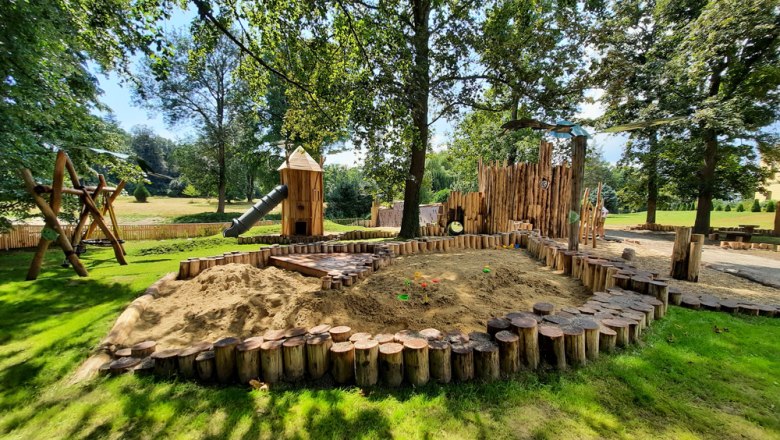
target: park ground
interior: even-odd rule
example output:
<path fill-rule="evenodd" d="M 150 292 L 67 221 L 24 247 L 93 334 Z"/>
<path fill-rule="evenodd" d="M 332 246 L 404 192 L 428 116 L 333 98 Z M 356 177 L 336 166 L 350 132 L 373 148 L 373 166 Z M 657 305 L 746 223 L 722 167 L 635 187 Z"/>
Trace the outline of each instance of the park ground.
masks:
<path fill-rule="evenodd" d="M 176 270 L 181 259 L 255 247 L 216 237 L 198 239 L 127 243 L 129 266 L 117 266 L 109 250 L 93 248 L 83 257 L 91 277 L 79 280 L 70 270 L 59 267 L 61 252 L 49 251 L 42 276 L 35 282 L 23 281 L 31 251 L 0 252 L 0 436 L 7 438 L 347 438 L 666 438 L 670 439 L 727 438 L 780 439 L 780 319 L 728 315 L 723 313 L 692 311 L 675 307 L 645 334 L 641 345 L 601 359 L 582 369 L 562 373 L 520 374 L 510 380 L 490 384 L 432 385 L 420 388 L 361 390 L 355 388 L 250 390 L 242 387 L 212 388 L 181 381 L 164 381 L 132 376 L 101 378 L 74 385 L 68 383 L 71 374 L 96 346 L 127 304 L 160 276 Z M 271 232 L 272 225 L 253 232 Z"/>

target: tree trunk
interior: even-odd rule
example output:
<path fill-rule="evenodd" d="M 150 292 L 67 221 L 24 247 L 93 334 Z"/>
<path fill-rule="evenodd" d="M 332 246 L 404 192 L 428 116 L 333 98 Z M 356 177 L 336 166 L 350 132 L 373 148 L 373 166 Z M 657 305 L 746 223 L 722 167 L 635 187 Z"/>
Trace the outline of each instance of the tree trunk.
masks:
<path fill-rule="evenodd" d="M 646 223 L 653 224 L 656 222 L 656 210 L 658 194 L 658 159 L 657 134 L 654 130 L 649 137 L 649 146 L 648 161 L 646 165 L 646 171 L 648 176 L 647 189 L 648 193 L 647 200 L 647 206 Z"/>
<path fill-rule="evenodd" d="M 226 168 L 225 147 L 224 142 L 220 139 L 218 149 L 218 200 L 217 213 L 225 213 L 226 191 Z"/>
<path fill-rule="evenodd" d="M 253 200 L 254 186 L 254 182 L 255 178 L 254 173 L 250 171 L 247 177 L 248 181 L 247 182 L 248 186 L 246 190 L 246 192 L 247 202 L 251 204 Z"/>
<path fill-rule="evenodd" d="M 708 128 L 703 130 L 702 136 L 705 144 L 704 157 L 704 163 L 702 168 L 699 173 L 699 189 L 696 218 L 693 232 L 699 234 L 709 234 L 712 201 L 715 183 L 715 171 L 718 159 L 717 155 L 718 149 L 718 144 L 717 135 L 714 130 Z"/>
<path fill-rule="evenodd" d="M 587 146 L 587 141 L 585 137 L 581 136 L 577 136 L 572 139 L 572 157 L 571 180 L 570 205 L 570 212 L 579 215 L 583 188 L 585 159 Z M 579 240 L 579 233 L 580 219 L 569 223 L 568 250 L 574 251 L 578 250 Z"/>
<path fill-rule="evenodd" d="M 429 134 L 428 119 L 428 101 L 430 89 L 430 72 L 429 47 L 430 33 L 429 22 L 431 5 L 429 0 L 411 0 L 414 19 L 414 35 L 411 40 L 414 47 L 414 65 L 409 86 L 412 118 L 414 126 L 414 135 L 412 140 L 409 173 L 405 183 L 403 216 L 399 236 L 405 238 L 413 238 L 419 235 L 419 206 L 420 190 L 424 173 Z"/>

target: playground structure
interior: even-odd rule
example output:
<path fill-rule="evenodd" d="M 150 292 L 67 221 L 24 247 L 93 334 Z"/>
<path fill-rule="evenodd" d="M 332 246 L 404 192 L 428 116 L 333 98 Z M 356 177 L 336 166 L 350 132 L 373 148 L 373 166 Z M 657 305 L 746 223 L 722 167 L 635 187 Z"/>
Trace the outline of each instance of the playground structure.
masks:
<path fill-rule="evenodd" d="M 222 233 L 226 237 L 237 237 L 248 230 L 265 215 L 281 203 L 282 207 L 282 236 L 319 236 L 323 235 L 324 198 L 323 193 L 323 171 L 320 163 L 316 162 L 302 147 L 298 147 L 286 159 L 279 169 L 281 179 L 281 183 L 237 219 Z"/>
<path fill-rule="evenodd" d="M 88 276 L 88 272 L 79 259 L 79 255 L 84 249 L 83 244 L 94 232 L 96 228 L 100 228 L 108 243 L 113 247 L 116 260 L 122 265 L 126 265 L 125 252 L 121 242 L 117 219 L 113 207 L 113 203 L 124 187 L 126 182 L 122 181 L 115 187 L 109 187 L 103 175 L 98 175 L 99 182 L 97 186 L 83 186 L 73 164 L 64 151 L 58 151 L 55 162 L 52 185 L 42 185 L 35 182 L 31 172 L 27 169 L 20 170 L 27 190 L 42 213 L 48 230 L 44 230 L 27 274 L 27 280 L 35 280 L 39 274 L 45 254 L 51 243 L 56 240 L 64 252 L 67 261 L 80 277 Z M 78 196 L 81 204 L 80 215 L 76 226 L 70 236 L 66 234 L 59 221 L 58 216 L 61 208 L 63 195 L 73 195 Z M 64 187 L 64 177 L 66 170 L 70 178 L 73 187 Z M 107 226 L 105 219 L 107 213 L 111 221 L 112 229 Z M 50 194 L 48 203 L 44 198 L 43 194 Z M 102 206 L 96 201 L 102 197 Z M 86 227 L 86 232 L 82 234 Z"/>

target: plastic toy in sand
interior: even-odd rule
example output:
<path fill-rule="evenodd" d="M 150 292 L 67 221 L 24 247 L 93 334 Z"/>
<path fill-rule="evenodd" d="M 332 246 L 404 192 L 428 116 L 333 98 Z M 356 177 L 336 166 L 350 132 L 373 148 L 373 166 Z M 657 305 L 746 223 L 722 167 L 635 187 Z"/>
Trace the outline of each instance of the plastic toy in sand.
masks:
<path fill-rule="evenodd" d="M 486 265 L 483 269 L 483 273 L 490 273 L 491 271 L 490 267 Z"/>
<path fill-rule="evenodd" d="M 397 299 L 401 301 L 408 301 L 409 299 L 409 295 L 407 294 L 399 294 L 398 296 L 397 294 Z"/>

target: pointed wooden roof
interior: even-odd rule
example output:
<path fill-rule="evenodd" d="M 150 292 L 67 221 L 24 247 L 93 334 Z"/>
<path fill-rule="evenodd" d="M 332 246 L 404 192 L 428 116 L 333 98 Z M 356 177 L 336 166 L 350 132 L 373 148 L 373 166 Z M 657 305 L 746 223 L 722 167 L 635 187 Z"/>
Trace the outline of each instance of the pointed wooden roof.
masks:
<path fill-rule="evenodd" d="M 298 146 L 288 157 L 278 169 L 278 171 L 285 169 L 320 172 L 324 172 L 320 166 L 304 149 L 305 148 Z"/>

